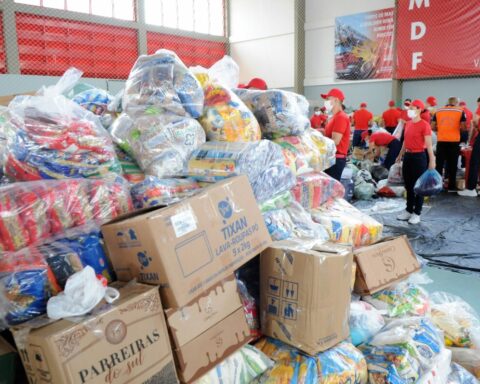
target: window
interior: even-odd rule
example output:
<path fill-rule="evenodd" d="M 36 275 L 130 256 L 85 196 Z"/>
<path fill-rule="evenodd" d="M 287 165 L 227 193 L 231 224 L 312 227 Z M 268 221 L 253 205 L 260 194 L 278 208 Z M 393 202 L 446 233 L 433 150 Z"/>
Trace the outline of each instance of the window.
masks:
<path fill-rule="evenodd" d="M 207 34 L 220 36 L 224 36 L 224 0 L 144 0 L 146 24 L 162 26 L 170 28 Z"/>
<path fill-rule="evenodd" d="M 84 13 L 100 16 L 109 17 L 127 20 L 135 20 L 134 0 L 14 0 L 17 3 L 40 6 L 48 8 L 52 8 Z"/>

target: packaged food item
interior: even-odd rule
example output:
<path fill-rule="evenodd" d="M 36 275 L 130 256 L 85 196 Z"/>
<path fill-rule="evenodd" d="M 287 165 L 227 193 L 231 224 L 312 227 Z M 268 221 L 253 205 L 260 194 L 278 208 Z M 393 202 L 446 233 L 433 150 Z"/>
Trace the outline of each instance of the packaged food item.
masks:
<path fill-rule="evenodd" d="M 435 292 L 430 297 L 432 304 L 432 309 L 431 314 L 433 323 L 444 332 L 446 346 L 450 347 L 469 348 L 478 350 L 480 355 L 480 321 L 476 313 L 471 306 L 459 297 L 443 292 Z"/>
<path fill-rule="evenodd" d="M 345 191 L 341 183 L 322 172 L 312 172 L 303 174 L 297 176 L 297 182 L 292 191 L 296 201 L 300 203 L 306 210 L 314 209 L 319 207 L 331 199 L 339 198 L 343 198 Z"/>
<path fill-rule="evenodd" d="M 271 236 L 274 241 L 279 241 L 287 239 L 293 237 L 294 233 L 295 226 L 291 218 L 286 209 L 274 209 L 263 213 L 263 217 L 267 228 Z"/>
<path fill-rule="evenodd" d="M 311 126 L 308 117 L 308 111 L 309 105 L 305 97 L 291 92 L 275 89 L 265 91 L 261 90 L 235 89 L 234 91 L 255 115 L 261 127 L 264 138 L 271 139 L 287 136 L 296 136 L 300 135 Z"/>
<path fill-rule="evenodd" d="M 373 244 L 381 238 L 383 229 L 383 225 L 367 215 L 358 210 L 343 199 L 338 199 L 330 203 L 328 203 L 318 208 L 311 211 L 313 221 L 322 225 L 328 233 L 331 241 L 346 244 L 350 244 L 357 247 Z"/>
<path fill-rule="evenodd" d="M 479 384 L 477 378 L 464 368 L 460 365 L 456 363 L 451 363 L 451 372 L 448 377 L 447 384 Z"/>
<path fill-rule="evenodd" d="M 123 177 L 131 184 L 135 184 L 144 180 L 145 179 L 145 175 L 136 162 L 132 156 L 128 154 L 117 146 L 115 146 L 116 153 L 120 163 L 122 170 Z"/>
<path fill-rule="evenodd" d="M 154 176 L 147 176 L 143 181 L 138 183 L 131 188 L 131 193 L 134 206 L 138 209 L 149 207 L 169 205 L 191 196 L 201 188 L 194 179 L 187 178 L 183 179 L 176 179 L 172 178 L 166 179 L 161 179 Z"/>
<path fill-rule="evenodd" d="M 133 206 L 127 184 L 120 176 L 113 180 L 85 180 L 79 179 L 38 181 L 8 184 L 0 188 L 0 251 L 15 251 L 60 233 L 72 227 L 82 225 L 93 219 L 108 220 L 133 210 Z"/>
<path fill-rule="evenodd" d="M 452 361 L 460 365 L 464 368 L 479 380 L 480 380 L 480 356 L 479 351 L 474 349 L 460 348 L 450 348 L 452 352 Z"/>
<path fill-rule="evenodd" d="M 246 318 L 250 328 L 251 334 L 252 339 L 256 339 L 260 338 L 262 334 L 261 335 L 259 316 L 258 302 L 254 298 L 248 291 L 245 283 L 241 280 L 237 278 L 237 285 L 238 289 L 243 305 L 245 312 Z"/>
<path fill-rule="evenodd" d="M 262 374 L 273 365 L 273 362 L 261 351 L 250 345 L 246 345 L 218 365 L 211 371 L 195 382 L 197 384 L 249 384 L 256 378 Z"/>
<path fill-rule="evenodd" d="M 382 316 L 381 313 L 368 303 L 363 301 L 352 301 L 350 308 L 349 326 L 350 330 L 350 335 L 353 345 L 357 346 L 368 341 L 380 331 L 385 326 L 385 321 Z"/>
<path fill-rule="evenodd" d="M 292 193 L 289 191 L 282 193 L 272 197 L 272 198 L 267 200 L 259 205 L 260 210 L 264 213 L 271 210 L 280 209 L 285 208 L 291 204 L 294 200 Z"/>

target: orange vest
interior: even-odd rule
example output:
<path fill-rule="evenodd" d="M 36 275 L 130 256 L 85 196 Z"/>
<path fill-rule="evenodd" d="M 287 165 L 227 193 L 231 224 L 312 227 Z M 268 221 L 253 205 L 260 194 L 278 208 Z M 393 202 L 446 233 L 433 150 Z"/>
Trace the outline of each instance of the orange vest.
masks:
<path fill-rule="evenodd" d="M 450 106 L 446 106 L 437 110 L 436 115 L 437 131 L 437 137 L 438 141 L 447 142 L 460 142 L 460 128 L 461 120 L 464 110 L 460 107 Z"/>

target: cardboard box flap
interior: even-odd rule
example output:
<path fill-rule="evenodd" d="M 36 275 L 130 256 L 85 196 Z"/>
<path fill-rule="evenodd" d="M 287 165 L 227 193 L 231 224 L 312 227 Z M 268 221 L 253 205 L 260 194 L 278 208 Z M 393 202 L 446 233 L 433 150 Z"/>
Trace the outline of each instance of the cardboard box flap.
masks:
<path fill-rule="evenodd" d="M 0 336 L 0 356 L 1 356 L 12 353 L 16 353 L 16 351 L 5 339 Z"/>

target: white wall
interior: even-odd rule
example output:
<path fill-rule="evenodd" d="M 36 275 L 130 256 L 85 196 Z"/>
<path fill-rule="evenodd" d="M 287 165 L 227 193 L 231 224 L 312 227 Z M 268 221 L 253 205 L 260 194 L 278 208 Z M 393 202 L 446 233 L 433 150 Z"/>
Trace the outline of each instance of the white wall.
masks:
<path fill-rule="evenodd" d="M 230 0 L 230 45 L 231 55 L 240 67 L 240 82 L 247 82 L 254 77 L 264 78 L 270 88 L 288 88 L 294 86 L 294 0 Z"/>

